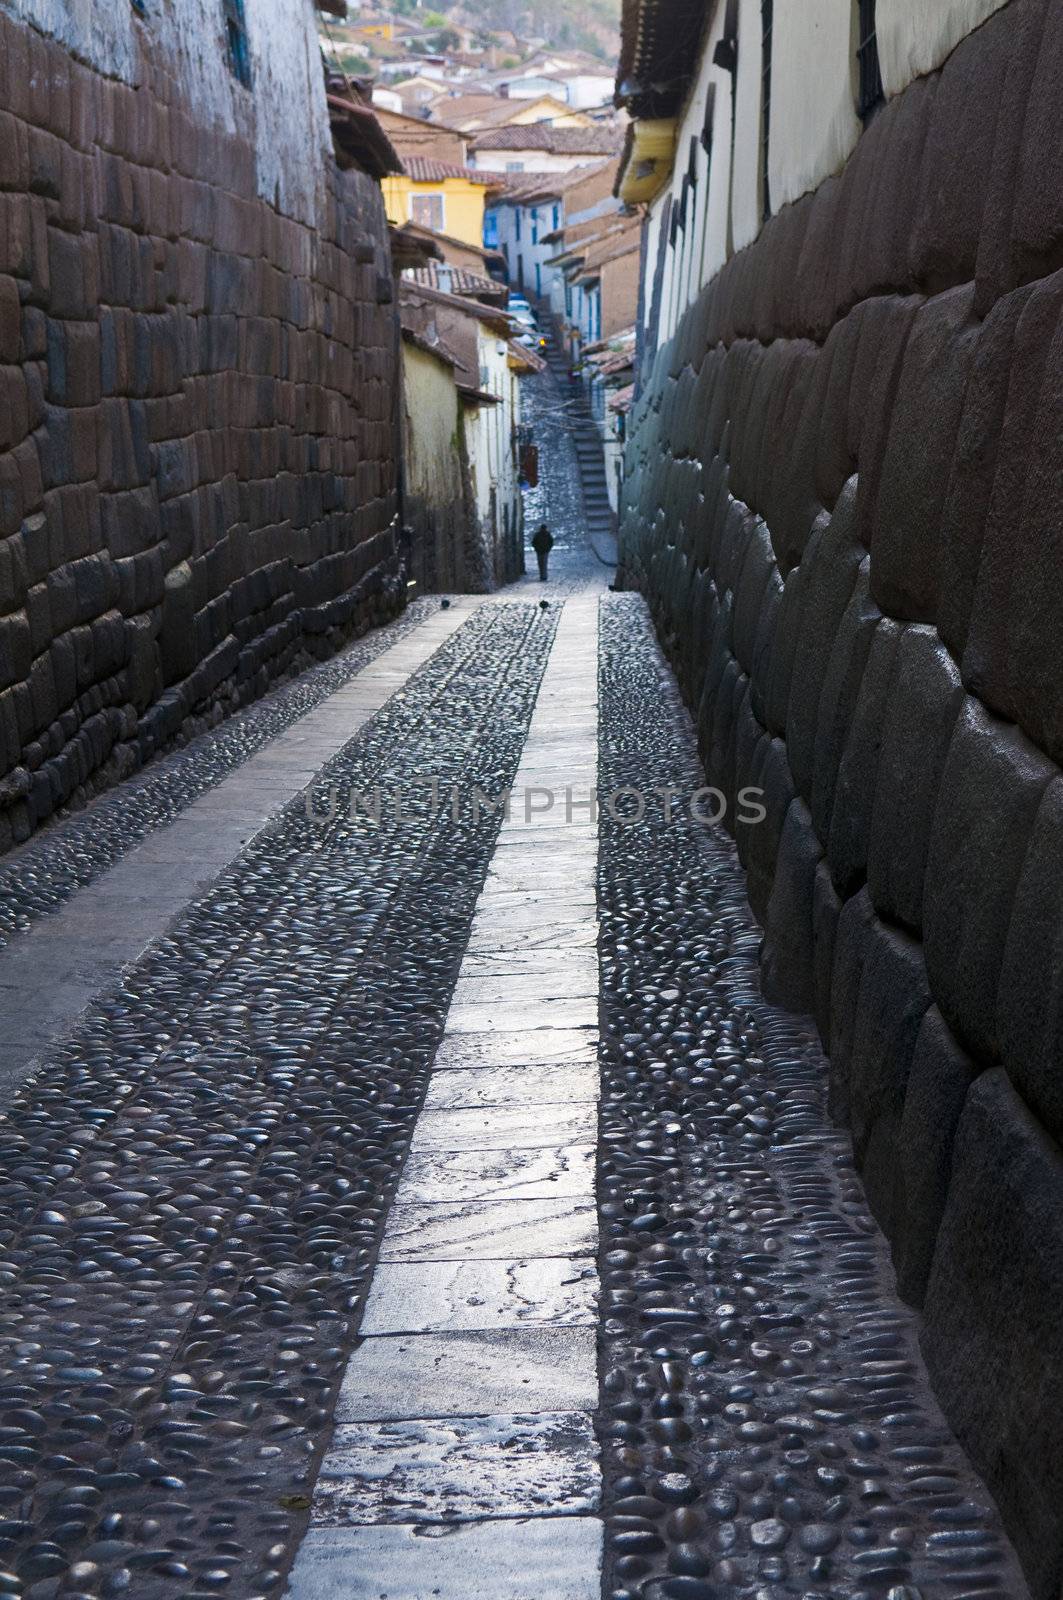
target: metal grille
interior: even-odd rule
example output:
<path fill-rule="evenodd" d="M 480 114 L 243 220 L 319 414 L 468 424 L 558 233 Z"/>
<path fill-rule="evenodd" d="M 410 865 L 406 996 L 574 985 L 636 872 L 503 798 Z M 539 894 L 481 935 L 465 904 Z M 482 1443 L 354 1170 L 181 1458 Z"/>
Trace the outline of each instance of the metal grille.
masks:
<path fill-rule="evenodd" d="M 762 194 L 762 215 L 765 220 L 771 215 L 769 176 L 769 143 L 771 88 L 771 59 L 774 0 L 761 0 L 762 40 L 761 168 Z"/>
<path fill-rule="evenodd" d="M 859 117 L 866 122 L 874 111 L 885 99 L 881 76 L 876 33 L 876 0 L 858 0 L 858 30 L 859 42 L 857 52 L 859 81 L 857 103 Z"/>

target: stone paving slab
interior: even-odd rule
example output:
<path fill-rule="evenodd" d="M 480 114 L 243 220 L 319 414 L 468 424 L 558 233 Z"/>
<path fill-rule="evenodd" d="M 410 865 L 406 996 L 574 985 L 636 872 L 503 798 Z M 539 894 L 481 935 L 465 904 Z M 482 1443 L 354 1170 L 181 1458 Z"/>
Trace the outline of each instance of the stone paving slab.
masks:
<path fill-rule="evenodd" d="M 596 756 L 596 606 L 571 605 L 562 613 L 513 784 L 517 805 L 501 822 L 496 849 L 474 912 L 470 945 L 451 999 L 445 1032 L 389 1217 L 360 1330 L 365 1340 L 348 1366 L 338 1425 L 316 1487 L 311 1532 L 337 1521 L 373 1523 L 585 1514 L 597 1509 L 600 1478 L 592 1418 L 596 1400 L 595 1160 L 597 1129 L 596 819 L 560 829 L 538 811 L 524 775 L 565 759 L 589 773 Z M 485 980 L 476 963 L 533 947 L 550 953 L 555 965 L 528 981 Z M 549 1596 L 537 1571 L 535 1594 Z M 534 1416 L 522 1409 L 531 1394 Z"/>
<path fill-rule="evenodd" d="M 465 1331 L 534 1325 L 574 1326 L 596 1323 L 597 1272 L 592 1258 L 557 1257 L 508 1260 L 380 1263 L 373 1279 L 360 1328 L 364 1335 L 409 1332 Z"/>
<path fill-rule="evenodd" d="M 556 999 L 530 996 L 496 1001 L 452 1005 L 448 1018 L 448 1030 L 455 1034 L 508 1032 L 517 1028 L 533 1030 L 587 1027 L 588 1010 L 596 1010 L 596 996 L 565 997 Z"/>
<path fill-rule="evenodd" d="M 433 1336 L 408 1335 L 366 1339 L 348 1364 L 337 1405 L 336 1424 L 401 1419 L 593 1410 L 597 1403 L 596 1334 L 592 1327 L 541 1327 Z"/>
<path fill-rule="evenodd" d="M 517 1066 L 526 1065 L 597 1064 L 597 1031 L 589 1028 L 546 1028 L 490 1034 L 466 1033 L 444 1038 L 435 1058 L 435 1069 Z"/>
<path fill-rule="evenodd" d="M 510 1106 L 494 1104 L 480 1108 L 468 1107 L 452 1109 L 425 1108 L 419 1119 L 410 1152 L 410 1157 L 430 1152 L 459 1151 L 509 1151 L 595 1140 L 597 1125 L 597 1111 L 594 1101 L 544 1103 Z"/>
<path fill-rule="evenodd" d="M 382 1261 L 525 1259 L 531 1256 L 592 1255 L 597 1243 L 597 1214 L 592 1198 L 570 1197 L 471 1203 L 407 1204 L 393 1206 L 380 1257 Z"/>
<path fill-rule="evenodd" d="M 397 1195 L 398 1203 L 437 1203 L 459 1200 L 491 1200 L 586 1196 L 594 1182 L 595 1144 L 451 1151 L 410 1152 Z"/>
<path fill-rule="evenodd" d="M 602 1528 L 597 1518 L 564 1517 L 435 1526 L 384 1525 L 337 1529 L 312 1527 L 305 1539 L 288 1593 L 291 1600 L 600 1600 Z"/>
<path fill-rule="evenodd" d="M 435 1070 L 431 1077 L 424 1105 L 424 1109 L 455 1109 L 460 1107 L 521 1105 L 568 1101 L 596 1101 L 599 1093 L 599 1077 L 592 1066 L 528 1065 L 520 1067 L 480 1068 L 469 1072 L 456 1069 Z"/>
<path fill-rule="evenodd" d="M 598 1506 L 599 1484 L 592 1421 L 585 1411 L 515 1414 L 338 1424 L 316 1486 L 314 1515 L 318 1526 L 395 1522 L 446 1522 L 527 1517 L 533 1515 L 579 1515 L 594 1511 Z"/>

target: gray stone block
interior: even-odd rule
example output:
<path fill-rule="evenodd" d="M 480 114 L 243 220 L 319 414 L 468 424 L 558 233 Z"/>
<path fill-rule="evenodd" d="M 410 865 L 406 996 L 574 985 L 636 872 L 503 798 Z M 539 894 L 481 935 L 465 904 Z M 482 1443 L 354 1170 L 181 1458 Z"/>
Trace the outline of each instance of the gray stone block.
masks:
<path fill-rule="evenodd" d="M 773 647 L 767 661 L 768 679 L 766 694 L 767 725 L 772 734 L 785 735 L 794 661 L 800 638 L 807 573 L 803 566 L 797 566 L 786 575 L 780 606 Z M 813 538 L 821 538 L 830 518 L 824 511 L 819 520 Z"/>
<path fill-rule="evenodd" d="M 1016 604 L 1016 575 L 1031 532 L 1027 525 L 1038 509 L 1032 503 L 1032 479 L 1038 462 L 1052 452 L 1050 407 L 1045 406 L 1049 362 L 1063 313 L 1063 272 L 1037 285 L 1021 307 L 1014 334 L 1007 394 L 990 501 L 984 527 L 965 650 L 961 664 L 965 685 L 1001 715 L 1017 719 L 1022 698 L 1011 630 Z M 1039 571 L 1039 581 L 1051 580 L 1052 574 Z"/>
<path fill-rule="evenodd" d="M 751 772 L 751 783 L 764 791 L 760 799 L 766 813 L 764 820 L 749 828 L 746 849 L 747 889 L 752 910 L 763 926 L 766 922 L 784 823 L 795 793 L 784 744 L 781 739 L 771 738 L 767 742 Z"/>
<path fill-rule="evenodd" d="M 934 996 L 949 1025 L 975 1057 L 992 1065 L 999 1057 L 996 1003 L 1004 947 L 1021 869 L 1041 798 L 1056 770 L 1017 729 L 993 717 L 970 697 L 960 711 L 946 758 L 931 833 L 925 881 L 923 921 L 927 964 Z"/>
<path fill-rule="evenodd" d="M 958 431 L 968 373 L 979 333 L 971 318 L 973 287 L 966 285 L 930 300 L 915 316 L 905 350 L 871 522 L 872 592 L 883 611 L 904 620 L 935 621 L 938 601 L 939 527 Z"/>
<path fill-rule="evenodd" d="M 986 196 L 991 173 L 1002 94 L 1015 30 L 1015 17 L 999 13 L 962 41 L 944 64 L 936 87 L 923 158 L 920 191 L 907 255 L 913 280 L 931 295 L 974 278 Z"/>
<path fill-rule="evenodd" d="M 841 1125 L 848 1125 L 852 1044 L 858 1013 L 858 1000 L 865 955 L 875 917 L 872 904 L 865 888 L 845 901 L 837 920 L 830 994 L 829 1092 L 828 1101 L 832 1118 Z"/>
<path fill-rule="evenodd" d="M 766 999 L 795 1011 L 810 1011 L 815 997 L 813 954 L 813 900 L 816 869 L 822 857 L 822 849 L 815 834 L 807 805 L 797 796 L 786 813 L 766 919 L 766 933 L 761 956 L 761 974 Z"/>
<path fill-rule="evenodd" d="M 1018 324 L 1035 286 L 1026 286 L 999 300 L 981 327 L 972 361 L 940 527 L 939 591 L 937 629 L 958 662 L 963 658 L 981 558 L 984 534 L 998 464 Z"/>
<path fill-rule="evenodd" d="M 1003 1064 L 1019 1093 L 1055 1139 L 1063 1141 L 1063 910 L 1059 896 L 1063 878 L 1063 778 L 1054 776 L 1043 793 L 1021 869 L 1006 940 L 997 1001 L 998 1032 Z"/>
<path fill-rule="evenodd" d="M 920 1306 L 924 1297 L 951 1176 L 953 1144 L 966 1098 L 979 1070 L 949 1030 L 938 1008 L 932 1004 L 923 1017 L 910 1064 L 900 1123 L 895 1221 L 891 1240 L 899 1290 L 910 1303 Z"/>
<path fill-rule="evenodd" d="M 896 393 L 905 347 L 916 313 L 923 302 L 917 297 L 882 296 L 866 304 L 861 319 L 861 332 L 852 388 L 852 394 L 861 396 L 861 405 L 852 408 L 851 421 L 859 430 L 857 457 L 859 463 L 857 517 L 857 534 L 863 544 L 870 550 L 880 479 L 887 448 Z"/>
<path fill-rule="evenodd" d="M 930 1373 L 948 1418 L 997 1501 L 1037 1597 L 1055 1596 L 1063 1579 L 1063 1327 L 1058 1312 L 1063 1300 L 1063 1155 L 1026 1108 L 1001 1069 L 983 1074 L 967 1097 L 953 1149 L 951 1182 L 924 1303 L 923 1347 Z"/>
<path fill-rule="evenodd" d="M 833 885 L 826 862 L 821 860 L 816 868 L 813 892 L 813 944 L 814 1016 L 824 1050 L 829 1051 L 831 1027 L 831 987 L 838 920 L 842 909 L 842 902 Z"/>
<path fill-rule="evenodd" d="M 859 989 L 849 1071 L 849 1117 L 855 1157 L 873 1213 L 888 1238 L 896 1235 L 899 1208 L 897 1182 L 901 1152 L 900 1128 L 909 1071 L 921 1022 L 932 1002 L 920 943 L 905 933 L 888 927 L 876 918 L 869 928 Z"/>
<path fill-rule="evenodd" d="M 1049 0 L 1021 0 L 1020 4 L 1009 7 L 1005 18 L 1013 33 L 1012 46 L 995 120 L 996 132 L 993 157 L 983 211 L 977 263 L 975 313 L 984 317 L 998 298 L 1021 282 L 1013 244 L 1013 223 L 1028 110 L 1048 18 L 1054 9 Z"/>
<path fill-rule="evenodd" d="M 823 842 L 829 839 L 835 792 L 842 758 L 849 740 L 866 669 L 868 655 L 882 618 L 869 593 L 869 560 L 866 556 L 858 568 L 852 595 L 839 624 L 830 652 L 820 696 L 813 748 L 813 777 L 811 810 L 817 833 Z"/>
<path fill-rule="evenodd" d="M 798 790 L 810 802 L 812 794 L 815 740 L 821 693 L 834 639 L 851 597 L 865 552 L 854 536 L 856 480 L 849 480 L 826 527 L 819 526 L 802 562 L 805 578 L 800 631 L 796 644 L 786 719 L 786 737 L 790 764 Z"/>
<path fill-rule="evenodd" d="M 739 561 L 735 589 L 734 627 L 733 632 L 735 653 L 744 671 L 752 673 L 765 593 L 777 569 L 767 526 L 760 517 L 754 516 L 745 524 L 745 547 Z"/>
<path fill-rule="evenodd" d="M 965 696 L 958 669 L 933 628 L 914 625 L 905 629 L 899 640 L 884 722 L 868 847 L 867 875 L 870 894 L 878 914 L 919 934 L 922 927 L 923 888 L 930 834 L 943 770 L 955 722 Z"/>

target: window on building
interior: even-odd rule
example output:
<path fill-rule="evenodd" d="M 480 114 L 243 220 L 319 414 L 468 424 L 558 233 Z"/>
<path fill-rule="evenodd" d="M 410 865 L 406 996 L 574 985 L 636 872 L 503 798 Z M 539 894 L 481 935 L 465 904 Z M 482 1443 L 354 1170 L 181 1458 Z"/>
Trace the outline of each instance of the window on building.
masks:
<path fill-rule="evenodd" d="M 858 71 L 857 110 L 861 120 L 866 123 L 885 98 L 881 75 L 876 29 L 876 0 L 857 0 L 857 67 Z"/>
<path fill-rule="evenodd" d="M 769 147 L 771 92 L 771 61 L 774 0 L 761 0 L 762 38 L 762 88 L 761 111 L 761 183 L 762 216 L 765 221 L 771 214 L 769 175 Z"/>
<path fill-rule="evenodd" d="M 444 197 L 442 193 L 416 193 L 411 196 L 410 207 L 410 220 L 419 225 L 437 231 L 443 231 L 445 218 Z"/>
<path fill-rule="evenodd" d="M 507 161 L 504 169 L 508 172 L 523 172 L 525 169 L 524 161 Z"/>
<path fill-rule="evenodd" d="M 519 206 L 514 208 L 514 219 L 515 237 L 519 242 L 522 237 L 522 210 Z"/>
<path fill-rule="evenodd" d="M 538 208 L 532 208 L 531 215 L 531 241 L 533 245 L 537 245 L 539 241 L 538 236 L 538 223 L 539 219 Z"/>
<path fill-rule="evenodd" d="M 243 0 L 223 0 L 223 11 L 226 33 L 228 63 L 233 76 L 245 87 L 251 87 L 251 67 L 244 6 Z"/>
<path fill-rule="evenodd" d="M 552 227 L 555 231 L 560 227 L 561 221 L 561 209 L 560 204 L 555 203 L 553 207 L 552 216 Z"/>

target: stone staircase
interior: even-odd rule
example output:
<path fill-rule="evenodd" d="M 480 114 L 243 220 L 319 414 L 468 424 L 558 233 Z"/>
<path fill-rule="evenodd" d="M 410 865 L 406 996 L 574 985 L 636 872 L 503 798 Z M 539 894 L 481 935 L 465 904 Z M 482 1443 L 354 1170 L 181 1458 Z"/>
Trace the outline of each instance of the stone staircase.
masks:
<path fill-rule="evenodd" d="M 599 428 L 591 412 L 586 389 L 582 382 L 573 382 L 568 375 L 568 363 L 548 311 L 540 309 L 540 321 L 547 341 L 546 360 L 566 401 L 566 416 L 577 457 L 588 538 L 598 558 L 607 565 L 615 568 L 617 561 L 616 518 L 609 501 L 604 454 Z"/>

